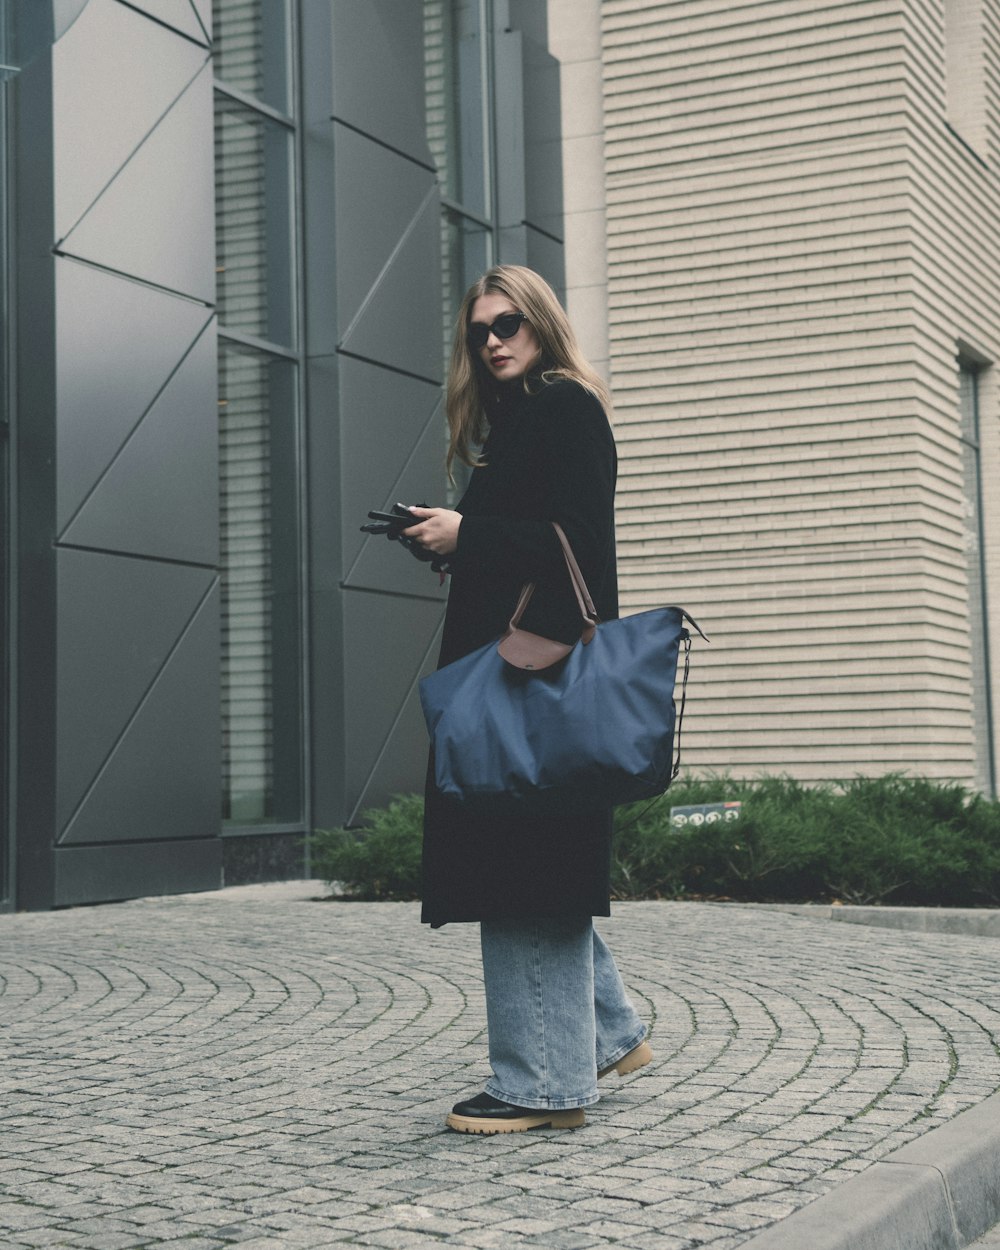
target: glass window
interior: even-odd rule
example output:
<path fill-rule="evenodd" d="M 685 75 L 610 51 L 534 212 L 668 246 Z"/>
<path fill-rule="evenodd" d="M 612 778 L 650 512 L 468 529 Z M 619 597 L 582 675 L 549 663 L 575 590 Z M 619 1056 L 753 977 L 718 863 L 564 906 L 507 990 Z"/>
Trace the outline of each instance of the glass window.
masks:
<path fill-rule="evenodd" d="M 216 149 L 217 299 L 220 321 L 225 327 L 287 346 L 294 343 L 291 176 L 293 157 L 293 132 L 283 125 L 219 93 L 216 97 Z"/>
<path fill-rule="evenodd" d="M 222 627 L 223 814 L 230 826 L 299 825 L 303 816 L 303 662 L 300 560 L 299 382 L 297 245 L 295 236 L 296 128 L 291 116 L 290 7 L 282 0 L 214 0 L 216 79 L 216 220 L 218 284 Z"/>
<path fill-rule="evenodd" d="M 484 215 L 488 212 L 488 177 L 485 120 L 487 115 L 484 64 L 485 34 L 483 8 L 478 0 L 453 0 L 448 6 L 445 33 L 448 151 L 448 158 L 444 173 L 444 184 L 448 196 L 472 212 Z"/>
<path fill-rule="evenodd" d="M 216 77 L 228 85 L 258 99 L 270 107 L 284 114 L 291 114 L 291 89 L 290 54 L 291 50 L 290 17 L 287 0 L 213 0 L 213 27 Z"/>
<path fill-rule="evenodd" d="M 9 429 L 8 404 L 10 338 L 6 330 L 0 337 L 0 736 L 4 745 L 0 747 L 0 910 L 4 909 L 12 888 L 10 869 L 11 848 L 8 825 L 9 780 L 8 771 L 11 761 L 7 745 L 12 739 L 8 732 L 11 720 L 10 691 L 9 615 L 11 611 L 10 574 L 12 552 L 8 548 L 11 538 L 8 496 L 8 451 Z M 0 79 L 0 325 L 10 327 L 7 276 L 8 241 L 7 126 L 7 107 L 6 92 Z"/>
<path fill-rule="evenodd" d="M 980 368 L 971 362 L 960 361 L 960 432 L 965 501 L 965 516 L 974 732 L 977 788 L 991 796 L 996 796 L 996 779 L 994 771 L 994 739 L 990 690 L 990 661 L 987 630 L 984 530 L 981 504 L 982 492 L 979 433 L 979 384 Z"/>
<path fill-rule="evenodd" d="M 445 209 L 442 226 L 443 248 L 442 257 L 446 315 L 448 319 L 447 347 L 450 352 L 452 326 L 461 300 L 471 283 L 489 267 L 491 252 L 490 230 L 479 223 L 457 212 Z"/>
<path fill-rule="evenodd" d="M 241 823 L 296 820 L 299 815 L 298 781 L 300 745 L 298 523 L 294 483 L 296 448 L 296 362 L 222 342 L 219 365 L 223 654 L 222 680 L 223 702 L 224 818 Z"/>
<path fill-rule="evenodd" d="M 442 255 L 446 340 L 449 345 L 454 316 L 465 289 L 494 261 L 496 229 L 492 210 L 492 152 L 489 138 L 491 131 L 488 98 L 488 33 L 493 14 L 490 0 L 424 0 L 424 45 L 427 140 L 438 170 L 444 204 L 442 223 Z"/>

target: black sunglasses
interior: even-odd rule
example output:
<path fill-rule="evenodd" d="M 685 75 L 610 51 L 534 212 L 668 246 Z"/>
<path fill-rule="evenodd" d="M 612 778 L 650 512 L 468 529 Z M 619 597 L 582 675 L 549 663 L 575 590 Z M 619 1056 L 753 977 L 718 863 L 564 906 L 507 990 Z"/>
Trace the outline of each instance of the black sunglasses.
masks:
<path fill-rule="evenodd" d="M 470 347 L 474 350 L 478 350 L 485 346 L 491 333 L 501 340 L 506 340 L 515 336 L 519 330 L 522 323 L 529 319 L 521 311 L 516 311 L 499 315 L 490 326 L 479 322 L 470 323 L 467 332 L 467 340 Z"/>

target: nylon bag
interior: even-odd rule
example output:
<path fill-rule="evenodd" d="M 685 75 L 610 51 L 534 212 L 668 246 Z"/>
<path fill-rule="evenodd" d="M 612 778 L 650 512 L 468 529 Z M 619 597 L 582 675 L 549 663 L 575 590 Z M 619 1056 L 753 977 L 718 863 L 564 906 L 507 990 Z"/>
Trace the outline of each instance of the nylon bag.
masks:
<path fill-rule="evenodd" d="M 664 793 L 680 769 L 680 737 L 691 642 L 688 624 L 704 639 L 698 624 L 679 607 L 664 607 L 601 623 L 563 530 L 554 522 L 585 624 L 580 643 L 568 646 L 517 628 L 535 586 L 526 584 L 505 635 L 421 680 L 421 704 L 432 742 L 435 784 L 444 795 L 462 804 L 488 807 L 545 803 L 557 808 L 619 805 Z M 680 653 L 685 654 L 679 715 L 674 698 Z"/>

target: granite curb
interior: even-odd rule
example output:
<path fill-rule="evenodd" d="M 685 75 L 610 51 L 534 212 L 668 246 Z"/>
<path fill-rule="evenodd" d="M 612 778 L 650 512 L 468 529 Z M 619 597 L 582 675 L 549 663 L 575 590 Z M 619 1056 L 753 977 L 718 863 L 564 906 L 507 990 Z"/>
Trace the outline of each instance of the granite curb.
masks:
<path fill-rule="evenodd" d="M 963 1250 L 1000 1221 L 1000 1095 L 995 1095 L 907 1145 L 745 1243 L 740 1250 L 826 1250 Z"/>
<path fill-rule="evenodd" d="M 798 904 L 768 904 L 753 903 L 739 905 L 764 910 L 779 911 L 812 919 L 873 926 L 906 931 L 1000 938 L 1000 909 L 944 908 L 904 906 L 896 907 L 856 905 Z"/>

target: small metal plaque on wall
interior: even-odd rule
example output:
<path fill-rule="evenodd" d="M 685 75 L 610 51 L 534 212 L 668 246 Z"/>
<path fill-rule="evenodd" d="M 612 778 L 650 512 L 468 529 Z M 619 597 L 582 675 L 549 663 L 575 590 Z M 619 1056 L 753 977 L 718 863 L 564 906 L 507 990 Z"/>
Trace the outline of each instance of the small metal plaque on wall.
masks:
<path fill-rule="evenodd" d="M 685 806 L 677 806 L 670 809 L 670 827 L 679 828 L 717 823 L 721 821 L 729 822 L 739 820 L 741 811 L 741 801 L 733 801 L 719 803 Z"/>

